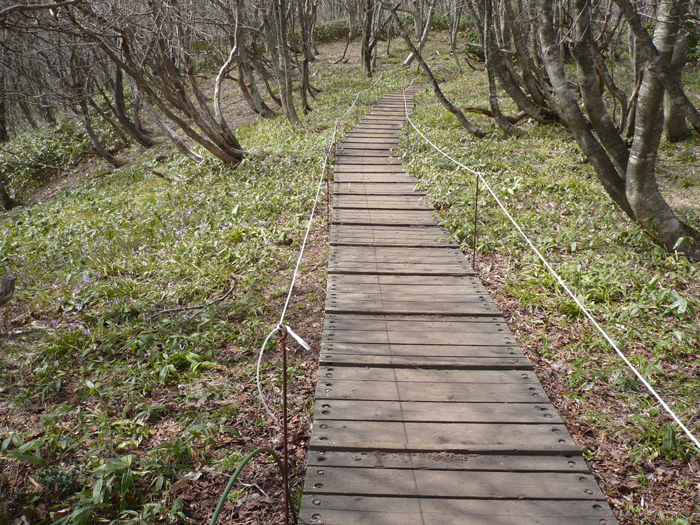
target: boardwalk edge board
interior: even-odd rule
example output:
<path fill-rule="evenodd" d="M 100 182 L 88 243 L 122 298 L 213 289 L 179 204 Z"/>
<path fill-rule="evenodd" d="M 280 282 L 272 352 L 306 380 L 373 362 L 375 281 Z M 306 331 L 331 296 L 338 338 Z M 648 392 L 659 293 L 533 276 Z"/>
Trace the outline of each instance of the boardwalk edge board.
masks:
<path fill-rule="evenodd" d="M 546 394 L 492 299 L 449 233 L 438 224 L 439 217 L 397 156 L 404 116 L 404 94 L 399 92 L 387 96 L 346 138 L 338 148 L 335 161 L 334 202 L 330 240 L 327 299 L 304 495 L 301 501 L 299 523 L 309 525 L 613 525 L 618 523 L 577 446 Z M 406 90 L 406 102 L 411 108 L 418 85 Z"/>

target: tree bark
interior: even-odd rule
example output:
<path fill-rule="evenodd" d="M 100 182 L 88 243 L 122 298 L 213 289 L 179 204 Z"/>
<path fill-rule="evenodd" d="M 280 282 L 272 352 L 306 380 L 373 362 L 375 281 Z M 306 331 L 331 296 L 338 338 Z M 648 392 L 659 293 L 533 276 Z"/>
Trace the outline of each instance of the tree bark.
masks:
<path fill-rule="evenodd" d="M 553 4 L 552 0 L 539 0 L 540 22 L 540 35 L 544 62 L 561 110 L 579 146 L 593 166 L 598 177 L 605 190 L 610 196 L 630 218 L 634 219 L 634 214 L 625 194 L 625 181 L 619 174 L 602 146 L 593 135 L 584 116 L 581 111 L 566 75 L 556 34 L 554 29 Z"/>
<path fill-rule="evenodd" d="M 679 220 L 661 194 L 657 183 L 655 171 L 662 128 L 658 124 L 663 117 L 664 84 L 652 71 L 646 71 L 638 97 L 634 138 L 626 180 L 626 194 L 639 224 L 653 235 L 655 239 L 669 251 L 678 250 L 697 260 L 700 260 L 700 233 Z M 658 56 L 662 61 L 670 61 L 673 55 L 676 39 L 675 35 L 678 24 L 678 17 L 672 2 L 663 2 L 660 7 L 653 43 L 659 51 Z"/>
<path fill-rule="evenodd" d="M 90 119 L 88 105 L 84 99 L 79 103 L 86 130 L 90 138 L 97 153 L 114 167 L 121 167 L 122 163 L 119 161 L 108 152 L 102 144 L 94 130 Z"/>
<path fill-rule="evenodd" d="M 5 211 L 9 211 L 18 205 L 10 196 L 1 181 L 0 184 L 0 205 Z"/>
<path fill-rule="evenodd" d="M 678 84 L 682 85 L 682 72 L 686 61 L 688 48 L 688 33 L 685 27 L 689 1 L 687 0 L 680 0 L 677 5 L 677 19 L 675 25 L 675 44 L 673 54 L 670 63 L 670 70 L 675 79 Z M 675 103 L 670 95 L 666 93 L 664 99 L 664 129 L 666 134 L 666 138 L 671 142 L 675 142 L 688 137 L 691 133 L 687 125 L 686 118 L 682 106 Z"/>
<path fill-rule="evenodd" d="M 512 134 L 518 133 L 517 128 L 505 118 L 500 109 L 497 93 L 497 89 L 494 70 L 494 66 L 491 46 L 484 46 L 485 60 L 489 90 L 489 100 L 492 113 L 496 122 L 503 131 Z M 492 16 L 493 6 L 491 0 L 485 0 L 484 7 L 484 22 L 485 26 L 483 34 L 488 35 L 492 30 L 493 20 Z"/>
<path fill-rule="evenodd" d="M 614 0 L 624 15 L 631 29 L 634 33 L 637 51 L 648 65 L 648 72 L 660 80 L 667 92 L 672 102 L 682 108 L 686 117 L 695 130 L 700 134 L 700 113 L 686 96 L 681 85 L 677 82 L 666 63 L 670 62 L 671 56 L 665 62 L 661 57 L 659 51 L 654 44 L 651 37 L 643 24 L 639 15 L 629 0 Z"/>
<path fill-rule="evenodd" d="M 126 114 L 123 80 L 123 72 L 118 66 L 115 73 L 114 88 L 114 99 L 115 113 L 120 123 L 138 143 L 147 148 L 153 147 L 154 143 L 151 139 L 146 136 L 139 127 L 130 121 Z"/>
<path fill-rule="evenodd" d="M 406 30 L 402 24 L 396 12 L 396 7 L 386 5 L 396 26 L 409 48 L 415 55 L 421 67 L 425 73 L 438 99 L 445 108 L 452 113 L 463 126 L 471 133 L 480 138 L 484 137 L 487 134 L 482 130 L 472 124 L 466 117 L 461 110 L 455 106 L 445 97 L 440 88 L 438 83 L 427 64 L 412 42 Z"/>
<path fill-rule="evenodd" d="M 617 128 L 607 112 L 598 83 L 598 78 L 592 50 L 590 0 L 576 0 L 577 19 L 575 32 L 576 40 L 572 50 L 577 63 L 579 83 L 586 111 L 599 138 L 612 160 L 619 175 L 624 178 L 627 167 L 629 155 L 626 144 L 620 136 Z"/>

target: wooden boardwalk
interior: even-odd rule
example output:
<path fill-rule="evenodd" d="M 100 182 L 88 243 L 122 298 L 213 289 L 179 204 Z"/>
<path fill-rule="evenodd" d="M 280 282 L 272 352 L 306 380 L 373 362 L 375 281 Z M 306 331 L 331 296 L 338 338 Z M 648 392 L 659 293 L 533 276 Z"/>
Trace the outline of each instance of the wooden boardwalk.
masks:
<path fill-rule="evenodd" d="M 489 524 L 604 525 L 617 523 L 575 443 L 552 405 L 493 301 L 447 232 L 436 223 L 435 211 L 424 203 L 413 179 L 403 171 L 401 161 L 393 156 L 405 112 L 401 92 L 386 97 L 346 138 L 336 158 L 327 301 L 314 418 L 300 522 L 311 525 L 424 525 Z"/>

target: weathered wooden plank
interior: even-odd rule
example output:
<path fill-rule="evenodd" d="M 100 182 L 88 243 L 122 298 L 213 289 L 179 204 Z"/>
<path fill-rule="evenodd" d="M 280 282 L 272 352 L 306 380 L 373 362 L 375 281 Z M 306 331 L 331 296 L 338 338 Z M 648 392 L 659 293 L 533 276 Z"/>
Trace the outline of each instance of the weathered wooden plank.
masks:
<path fill-rule="evenodd" d="M 332 246 L 329 259 L 330 263 L 353 263 L 376 262 L 397 263 L 420 263 L 440 265 L 461 265 L 468 264 L 459 250 L 447 248 L 423 248 L 426 256 L 422 257 L 413 247 L 394 247 L 377 245 L 379 246 L 348 246 L 344 247 Z"/>
<path fill-rule="evenodd" d="M 330 282 L 327 291 L 330 293 L 340 292 L 382 294 L 385 293 L 389 294 L 430 295 L 441 297 L 452 296 L 456 297 L 463 296 L 486 296 L 488 295 L 485 289 L 481 287 L 471 287 L 467 285 L 451 288 L 426 285 L 427 286 L 417 285 L 410 286 L 400 285 L 385 285 L 361 283 L 345 282 L 340 286 Z"/>
<path fill-rule="evenodd" d="M 433 497 L 452 498 L 509 499 L 564 500 L 601 500 L 602 495 L 593 475 L 577 472 L 522 472 L 472 471 L 467 475 L 459 471 L 414 470 L 379 468 L 324 467 L 324 474 L 318 474 L 318 469 L 310 469 L 307 479 L 307 484 L 314 495 L 332 495 L 337 494 L 371 496 Z"/>
<path fill-rule="evenodd" d="M 394 184 L 398 183 L 405 184 L 417 184 L 415 178 L 406 175 L 395 173 L 385 174 L 387 173 L 379 173 L 375 174 L 371 173 L 339 173 L 334 176 L 334 182 L 341 184 L 344 183 L 356 183 L 373 184 L 377 183 L 388 184 Z M 338 207 L 337 201 L 334 201 L 334 207 Z"/>
<path fill-rule="evenodd" d="M 369 157 L 365 158 L 360 155 L 352 155 L 346 154 L 336 158 L 335 163 L 335 167 L 345 166 L 346 167 L 352 167 L 355 171 L 368 170 L 378 171 L 384 168 L 395 170 L 397 168 L 402 169 L 402 164 L 399 158 L 385 157 Z"/>
<path fill-rule="evenodd" d="M 499 332 L 473 332 L 469 333 L 459 332 L 450 332 L 428 331 L 419 332 L 403 331 L 388 331 L 338 330 L 322 334 L 323 341 L 331 343 L 363 343 L 368 344 L 373 343 L 425 345 L 459 345 L 482 346 L 499 346 L 509 344 L 515 344 L 515 339 L 509 331 Z"/>
<path fill-rule="evenodd" d="M 536 424 L 562 423 L 561 419 L 549 403 L 542 405 L 509 403 L 452 403 L 430 402 L 378 401 L 335 400 L 317 404 L 314 413 L 314 421 L 320 421 L 329 419 L 355 421 L 396 421 L 458 423 L 503 423 Z"/>
<path fill-rule="evenodd" d="M 493 307 L 492 311 L 498 311 L 493 302 L 485 297 L 478 295 L 441 296 L 433 294 L 429 295 L 404 293 L 393 294 L 385 292 L 379 293 L 361 293 L 357 290 L 353 292 L 348 291 L 328 294 L 328 302 L 338 305 L 359 303 L 378 304 L 383 304 L 387 305 L 393 303 L 408 302 L 412 302 L 428 304 L 441 303 L 449 303 L 455 305 L 463 305 L 467 307 L 473 307 L 476 305 Z"/>
<path fill-rule="evenodd" d="M 371 184 L 361 183 L 334 183 L 334 193 L 338 194 L 387 195 L 408 195 L 423 196 L 427 193 L 415 189 L 415 185 L 411 184 L 397 183 L 375 183 Z"/>
<path fill-rule="evenodd" d="M 390 257 L 409 258 L 419 260 L 423 258 L 428 259 L 448 257 L 454 259 L 464 260 L 465 258 L 461 250 L 454 248 L 447 249 L 443 248 L 430 249 L 428 248 L 402 248 L 392 247 L 377 246 L 373 247 L 330 247 L 330 258 L 345 257 Z"/>
<path fill-rule="evenodd" d="M 333 200 L 333 208 L 362 208 L 385 209 L 410 209 L 431 210 L 433 209 L 418 196 L 410 195 L 398 195 L 394 196 L 380 195 L 336 195 Z M 347 182 L 358 182 L 344 179 L 338 183 Z M 358 178 L 363 176 L 359 174 Z"/>
<path fill-rule="evenodd" d="M 463 315 L 467 316 L 480 315 L 493 315 L 498 309 L 487 304 L 473 303 L 457 303 L 421 302 L 407 303 L 403 301 L 394 302 L 378 301 L 373 302 L 329 301 L 326 308 L 329 313 L 369 313 L 410 315 L 411 314 L 428 314 Z"/>
<path fill-rule="evenodd" d="M 390 225 L 403 226 L 429 226 L 437 224 L 431 211 L 420 211 L 416 210 L 412 211 L 394 210 L 372 210 L 338 209 L 337 208 L 332 211 L 332 222 L 336 224 Z"/>
<path fill-rule="evenodd" d="M 483 286 L 478 278 L 474 277 L 428 276 L 399 276 L 383 275 L 379 276 L 367 275 L 358 275 L 354 276 L 346 275 L 329 276 L 329 283 L 332 285 L 340 285 L 348 283 L 365 283 L 387 285 L 414 286 L 414 285 L 427 286 L 447 287 L 456 286 Z M 458 322 L 465 322 L 462 318 Z"/>
<path fill-rule="evenodd" d="M 360 141 L 356 139 L 343 141 L 337 151 L 336 155 L 343 155 L 347 152 L 353 154 L 359 151 L 378 151 L 384 156 L 393 154 L 398 146 L 398 140 L 382 139 L 378 138 L 371 139 L 367 139 Z"/>
<path fill-rule="evenodd" d="M 319 381 L 323 381 L 325 386 L 331 386 L 335 380 L 343 381 L 396 382 L 429 382 L 483 384 L 492 385 L 510 384 L 519 385 L 523 388 L 539 384 L 534 372 L 496 370 L 492 371 L 447 370 L 420 368 L 409 369 L 409 368 L 392 369 L 367 367 L 363 368 L 333 367 L 321 366 L 319 370 Z"/>
<path fill-rule="evenodd" d="M 422 451 L 474 453 L 539 453 L 558 454 L 573 453 L 580 450 L 574 442 L 563 424 L 544 424 L 540 425 L 506 424 L 423 423 L 406 422 L 344 421 L 327 420 L 319 424 L 317 430 L 312 434 L 309 445 L 310 449 L 357 451 L 383 450 L 396 452 L 409 451 Z"/>
<path fill-rule="evenodd" d="M 510 333 L 507 324 L 501 319 L 489 318 L 487 322 L 478 322 L 474 319 L 462 320 L 448 320 L 436 319 L 432 320 L 390 319 L 362 318 L 358 319 L 344 316 L 328 316 L 324 321 L 324 329 L 333 334 L 345 330 L 369 332 L 374 331 L 383 333 L 392 332 L 428 332 L 470 334 L 475 333 Z"/>
<path fill-rule="evenodd" d="M 471 370 L 532 370 L 533 366 L 525 357 L 515 358 L 495 357 L 497 358 L 429 355 L 405 355 L 395 354 L 383 355 L 379 354 L 339 353 L 332 353 L 324 352 L 319 359 L 319 364 L 327 366 L 368 367 L 379 367 L 392 368 L 421 366 L 436 369 Z"/>
<path fill-rule="evenodd" d="M 450 384 L 425 382 L 361 381 L 352 381 L 334 380 L 329 382 L 320 381 L 317 387 L 316 400 L 341 399 L 348 399 L 378 401 L 416 401 L 449 403 L 454 402 L 471 402 L 478 403 L 482 402 L 505 403 L 545 403 L 549 401 L 541 385 L 533 384 L 524 389 L 522 385 L 512 383 L 496 384 L 470 383 L 454 383 Z M 325 383 L 331 383 L 330 387 Z"/>
<path fill-rule="evenodd" d="M 388 468 L 394 469 L 425 470 L 482 471 L 520 472 L 572 472 L 589 473 L 588 465 L 580 454 L 563 456 L 492 455 L 467 455 L 443 453 L 439 454 L 404 454 L 373 452 L 348 452 L 338 451 L 328 452 L 316 451 L 309 454 L 308 465 L 324 468 L 329 467 Z"/>
<path fill-rule="evenodd" d="M 427 498 L 388 498 L 357 496 L 322 495 L 310 495 L 303 497 L 300 522 L 304 525 L 485 525 L 615 525 L 617 521 L 604 499 L 584 501 L 570 500 L 494 500 Z"/>

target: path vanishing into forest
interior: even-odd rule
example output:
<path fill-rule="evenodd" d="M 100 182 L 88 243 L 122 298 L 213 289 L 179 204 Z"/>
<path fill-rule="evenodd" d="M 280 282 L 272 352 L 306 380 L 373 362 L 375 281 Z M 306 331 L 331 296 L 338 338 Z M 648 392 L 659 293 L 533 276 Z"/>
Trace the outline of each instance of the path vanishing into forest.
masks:
<path fill-rule="evenodd" d="M 402 91 L 387 96 L 344 140 L 336 157 L 326 312 L 305 490 L 299 522 L 310 525 L 517 524 L 613 525 L 617 522 L 585 461 L 543 389 L 496 306 L 447 231 L 438 225 L 436 212 L 423 201 L 424 193 L 414 190 L 417 181 L 404 172 L 401 160 L 395 157 L 405 113 Z M 409 105 L 418 87 L 405 91 Z"/>

